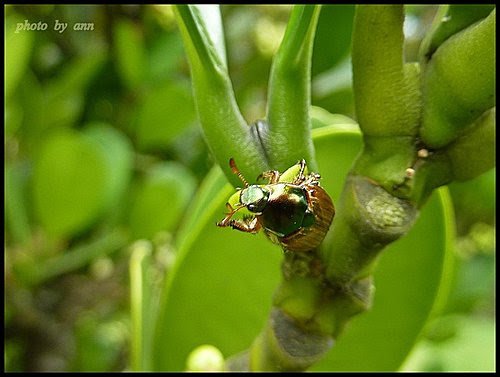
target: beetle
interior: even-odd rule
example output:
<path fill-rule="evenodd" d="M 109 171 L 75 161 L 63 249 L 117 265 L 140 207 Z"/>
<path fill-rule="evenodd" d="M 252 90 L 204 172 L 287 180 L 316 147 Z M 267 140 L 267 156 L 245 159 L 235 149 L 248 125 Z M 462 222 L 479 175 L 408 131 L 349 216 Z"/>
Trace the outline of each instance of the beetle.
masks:
<path fill-rule="evenodd" d="M 275 170 L 263 172 L 257 179 L 268 179 L 268 184 L 249 184 L 237 167 L 234 159 L 230 157 L 229 164 L 233 173 L 237 175 L 244 184 L 244 188 L 238 188 L 236 193 L 231 196 L 226 204 L 228 211 L 227 215 L 216 225 L 220 227 L 230 227 L 240 231 L 254 234 L 262 230 L 271 241 L 282 246 L 285 251 L 304 252 L 314 249 L 320 245 L 328 231 L 336 211 L 328 193 L 319 185 L 320 175 L 316 173 L 308 173 L 305 159 L 301 160 L 281 174 Z M 235 218 L 237 213 L 240 218 Z"/>

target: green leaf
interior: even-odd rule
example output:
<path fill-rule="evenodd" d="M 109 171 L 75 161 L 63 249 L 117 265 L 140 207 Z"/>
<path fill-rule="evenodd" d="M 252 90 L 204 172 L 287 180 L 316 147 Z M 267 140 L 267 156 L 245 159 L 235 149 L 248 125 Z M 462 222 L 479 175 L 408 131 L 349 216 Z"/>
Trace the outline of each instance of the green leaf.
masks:
<path fill-rule="evenodd" d="M 320 73 L 335 67 L 340 61 L 350 54 L 351 40 L 351 33 L 353 24 L 354 10 L 355 8 L 353 4 L 344 5 L 338 4 L 333 5 L 327 4 L 322 4 L 317 27 L 314 43 L 314 52 L 312 60 L 312 75 L 315 76 Z"/>
<path fill-rule="evenodd" d="M 154 88 L 145 94 L 144 101 L 139 109 L 137 125 L 137 139 L 141 150 L 149 150 L 168 146 L 173 140 L 177 136 L 185 129 L 196 121 L 196 112 L 190 87 L 181 82 L 169 82 L 161 86 Z"/>
<path fill-rule="evenodd" d="M 47 92 L 46 94 L 48 103 L 52 100 L 63 98 L 69 94 L 82 92 L 99 69 L 105 62 L 106 56 L 104 52 L 99 50 L 96 50 L 89 54 L 84 56 L 79 56 L 70 61 L 66 67 L 59 73 L 57 77 L 50 81 L 46 88 Z"/>
<path fill-rule="evenodd" d="M 57 127 L 68 126 L 72 126 L 84 109 L 84 92 L 90 81 L 96 74 L 105 61 L 106 55 L 101 51 L 97 50 L 85 56 L 78 57 L 71 61 L 57 77 L 50 81 L 44 89 L 44 97 L 45 121 L 44 126 L 48 127 L 52 126 Z"/>
<path fill-rule="evenodd" d="M 24 112 L 22 107 L 17 100 L 5 100 L 5 116 L 4 120 L 5 124 L 5 135 L 8 136 L 14 135 L 21 125 L 23 121 Z"/>
<path fill-rule="evenodd" d="M 315 106 L 311 106 L 310 110 L 311 116 L 312 128 L 318 128 L 326 126 L 335 125 L 336 129 L 354 130 L 359 131 L 359 127 L 357 123 L 352 119 L 342 114 L 333 114 L 324 109 L 320 107 Z"/>
<path fill-rule="evenodd" d="M 65 130 L 51 135 L 44 140 L 40 152 L 35 161 L 33 175 L 33 195 L 35 214 L 46 230 L 56 236 L 68 236 L 82 230 L 91 224 L 102 212 L 107 194 L 106 190 L 107 168 L 105 155 L 95 141 L 75 131 Z"/>
<path fill-rule="evenodd" d="M 6 164 L 4 173 L 5 181 L 5 217 L 8 233 L 16 242 L 23 243 L 27 242 L 31 235 L 30 225 L 28 219 L 28 214 L 26 204 L 26 186 L 28 174 L 26 165 L 18 163 L 13 164 Z"/>
<path fill-rule="evenodd" d="M 353 102 L 352 75 L 352 64 L 350 56 L 340 62 L 329 70 L 315 76 L 312 82 L 312 103 L 334 113 L 348 114 L 349 115 L 354 113 Z"/>
<path fill-rule="evenodd" d="M 196 186 L 196 182 L 190 171 L 179 164 L 174 162 L 167 162 L 156 165 L 152 168 L 142 180 L 138 183 L 132 196 L 132 200 L 129 212 L 129 223 L 133 238 L 151 238 L 158 232 L 162 230 L 173 231 L 182 215 L 193 193 Z"/>
<path fill-rule="evenodd" d="M 8 97 L 12 94 L 21 80 L 28 65 L 36 32 L 25 30 L 20 30 L 16 32 L 18 24 L 24 25 L 24 20 L 12 15 L 6 18 L 5 29 L 5 55 L 4 59 L 5 67 L 5 96 Z"/>
<path fill-rule="evenodd" d="M 447 295 L 447 285 L 438 296 L 439 288 L 450 280 L 452 235 L 451 230 L 454 226 L 451 204 L 445 188 L 439 193 L 435 193 L 420 213 L 419 219 L 407 235 L 390 245 L 383 251 L 374 273 L 375 294 L 372 308 L 366 313 L 352 319 L 325 359 L 313 367 L 313 370 L 354 371 L 397 371 L 418 338 L 435 304 L 442 305 L 443 296 Z"/>
<path fill-rule="evenodd" d="M 133 167 L 133 153 L 131 143 L 119 131 L 104 123 L 93 123 L 88 125 L 83 133 L 71 130 L 55 132 L 43 140 L 35 157 L 32 188 L 36 216 L 48 232 L 61 236 L 69 236 L 83 230 L 94 222 L 101 215 L 119 204 L 128 185 Z M 111 216 L 117 215 L 117 211 L 112 211 Z"/>
<path fill-rule="evenodd" d="M 26 145 L 26 149 L 32 152 L 37 151 L 39 147 L 40 138 L 44 136 L 44 132 L 46 132 L 46 113 L 51 113 L 50 109 L 45 108 L 44 104 L 45 98 L 44 90 L 31 70 L 28 70 L 25 74 L 22 81 L 19 85 L 17 91 L 19 95 L 19 102 L 22 112 L 22 122 L 18 135 L 23 138 Z M 63 112 L 65 109 L 58 109 Z"/>
<path fill-rule="evenodd" d="M 404 366 L 404 371 L 413 371 L 417 370 L 421 371 L 454 372 L 470 372 L 474 371 L 483 372 L 495 372 L 495 323 L 493 319 L 488 319 L 480 317 L 475 318 L 455 315 L 451 315 L 442 318 L 448 325 L 451 324 L 457 328 L 457 334 L 453 337 L 443 342 L 435 343 L 428 341 L 421 342 Z"/>
<path fill-rule="evenodd" d="M 125 135 L 109 124 L 102 122 L 94 122 L 86 125 L 84 133 L 96 142 L 100 146 L 105 159 L 107 169 L 106 182 L 106 194 L 104 200 L 104 206 L 106 210 L 118 207 L 129 184 L 133 167 L 134 160 L 133 148 L 131 143 Z"/>
<path fill-rule="evenodd" d="M 283 251 L 267 240 L 263 234 L 253 235 L 216 227 L 214 223 L 224 217 L 224 204 L 232 190 L 228 185 L 216 195 L 210 187 L 203 188 L 213 194 L 198 194 L 207 200 L 198 222 L 190 222 L 191 233 L 183 237 L 176 262 L 168 278 L 162 298 L 153 351 L 154 370 L 172 371 L 183 370 L 188 353 L 201 344 L 214 344 L 227 357 L 247 349 L 264 325 L 270 309 L 273 294 L 281 278 L 280 265 Z M 352 369 L 397 370 L 429 315 L 441 280 L 446 244 L 449 240 L 445 231 L 451 224 L 444 212 L 448 205 L 435 196 L 423 212 L 412 234 L 392 246 L 381 259 L 376 277 L 377 290 L 373 311 L 352 321 L 347 334 L 339 339 L 332 352 L 339 348 L 339 357 L 328 357 L 317 366 L 318 370 L 342 370 L 346 364 Z M 334 201 L 339 199 L 344 179 L 361 147 L 361 134 L 351 131 L 336 131 L 334 127 L 322 127 L 313 132 L 322 182 Z M 356 347 L 356 342 L 349 341 L 349 334 L 358 334 L 360 349 Z M 219 179 L 211 178 L 213 185 L 219 186 L 224 180 L 220 174 Z M 372 325 L 368 327 L 359 321 L 366 316 Z M 380 310 L 390 319 L 380 318 Z M 372 355 L 366 356 L 366 345 Z M 401 313 L 410 316 L 401 318 Z M 395 350 L 395 355 L 386 357 Z M 372 364 L 378 360 L 380 364 Z"/>
<path fill-rule="evenodd" d="M 86 372 L 94 372 L 113 369 L 121 355 L 120 352 L 123 348 L 125 335 L 122 328 L 126 326 L 121 319 L 107 320 L 100 312 L 88 311 L 76 319 L 74 326 L 74 331 L 73 346 L 75 347 L 73 355 L 74 355 L 67 368 L 71 371 Z"/>
<path fill-rule="evenodd" d="M 64 255 L 58 255 L 42 261 L 32 258 L 18 262 L 15 266 L 16 274 L 20 281 L 26 284 L 36 285 L 62 274 L 74 271 L 87 265 L 98 258 L 110 253 L 114 252 L 125 246 L 128 238 L 122 230 L 114 230 L 111 232 L 107 233 L 101 237 L 86 243 L 80 244 L 71 249 L 65 251 Z"/>
<path fill-rule="evenodd" d="M 202 217 L 203 223 L 194 226 L 190 235 L 178 251 L 176 263 L 167 278 L 168 287 L 163 293 L 159 318 L 157 322 L 153 352 L 153 370 L 170 371 L 184 370 L 188 354 L 196 347 L 203 344 L 212 344 L 217 346 L 226 357 L 243 350 L 248 347 L 262 325 L 271 306 L 272 293 L 279 281 L 279 265 L 281 258 L 281 250 L 271 245 L 262 234 L 243 238 L 237 232 L 216 228 L 215 223 L 223 217 L 225 209 L 224 204 L 231 189 L 229 185 L 216 197 L 218 203 L 207 208 Z M 219 174 L 219 180 L 225 181 L 224 176 Z"/>
<path fill-rule="evenodd" d="M 148 75 L 147 80 L 148 84 L 171 78 L 177 74 L 178 67 L 184 63 L 185 59 L 185 55 L 183 49 L 181 35 L 175 30 L 171 33 L 164 32 L 155 37 L 150 48 L 147 59 L 148 69 L 147 68 Z"/>
<path fill-rule="evenodd" d="M 218 202 L 213 198 L 220 196 L 226 196 L 230 194 L 232 190 L 232 187 L 225 180 L 221 179 L 222 171 L 218 165 L 215 165 L 208 173 L 201 184 L 194 198 L 186 210 L 186 214 L 183 218 L 182 223 L 176 233 L 176 242 L 177 248 L 184 244 L 188 238 L 192 239 L 191 234 L 199 231 L 195 228 L 202 226 L 206 221 L 201 219 L 207 216 L 207 213 L 212 213 L 208 206 L 218 205 Z"/>
<path fill-rule="evenodd" d="M 146 73 L 147 61 L 141 31 L 135 23 L 126 19 L 121 19 L 114 24 L 114 44 L 117 64 L 120 75 L 127 88 L 131 89 L 135 89 L 143 83 Z"/>
<path fill-rule="evenodd" d="M 481 222 L 493 224 L 495 220 L 495 191 L 496 167 L 473 179 L 462 182 L 452 182 L 449 187 L 457 215 L 459 233 L 462 233 L 476 222 Z"/>

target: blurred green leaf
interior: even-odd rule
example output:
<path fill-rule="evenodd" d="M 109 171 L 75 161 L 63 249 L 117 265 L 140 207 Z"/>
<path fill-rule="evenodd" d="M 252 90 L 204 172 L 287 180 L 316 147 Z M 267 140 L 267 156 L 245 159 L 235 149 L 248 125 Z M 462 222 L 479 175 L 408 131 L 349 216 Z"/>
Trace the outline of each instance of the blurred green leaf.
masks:
<path fill-rule="evenodd" d="M 359 127 L 357 123 L 351 118 L 345 115 L 341 114 L 333 114 L 324 109 L 320 107 L 315 106 L 311 106 L 310 112 L 311 114 L 311 118 L 312 128 L 318 128 L 333 125 L 338 129 L 352 130 L 359 131 Z"/>
<path fill-rule="evenodd" d="M 153 42 L 147 60 L 149 76 L 148 77 L 148 82 L 154 83 L 176 75 L 179 65 L 185 61 L 185 57 L 181 38 L 178 32 L 172 33 L 162 32 Z"/>
<path fill-rule="evenodd" d="M 496 371 L 495 362 L 495 324 L 494 320 L 489 318 L 475 317 L 468 318 L 464 316 L 451 315 L 442 318 L 441 321 L 445 321 L 449 324 L 453 324 L 457 330 L 456 335 L 444 341 L 437 343 L 427 341 L 423 341 L 415 350 L 404 366 L 404 371 L 443 372 L 492 372 Z"/>
<path fill-rule="evenodd" d="M 4 173 L 5 181 L 5 219 L 9 235 L 17 242 L 24 243 L 29 240 L 31 233 L 30 225 L 28 219 L 28 210 L 26 204 L 26 185 L 28 176 L 28 172 L 26 164 L 18 163 L 13 164 L 6 164 Z"/>
<path fill-rule="evenodd" d="M 313 101 L 320 101 L 336 93 L 341 92 L 352 91 L 352 69 L 351 67 L 352 63 L 350 57 L 343 60 L 330 69 L 313 77 L 312 88 Z M 352 102 L 352 97 L 350 101 Z"/>
<path fill-rule="evenodd" d="M 66 97 L 70 93 L 78 93 L 84 90 L 84 89 L 100 67 L 104 64 L 106 57 L 103 51 L 97 50 L 83 56 L 74 58 L 74 60 L 70 61 L 64 70 L 59 73 L 57 77 L 50 81 L 46 88 L 47 92 L 46 95 L 50 104 L 51 99 Z"/>
<path fill-rule="evenodd" d="M 213 164 L 213 160 L 203 136 L 203 132 L 198 123 L 192 126 L 187 128 L 178 136 L 174 140 L 169 146 L 168 152 L 172 159 L 181 163 L 187 167 L 201 180 L 205 175 Z"/>
<path fill-rule="evenodd" d="M 139 109 L 137 124 L 137 137 L 140 149 L 143 150 L 159 149 L 164 148 L 172 142 L 175 137 L 179 135 L 190 125 L 196 121 L 196 113 L 191 89 L 187 83 L 169 81 L 160 86 L 154 88 L 146 94 L 143 102 Z"/>
<path fill-rule="evenodd" d="M 314 49 L 312 61 L 312 76 L 315 76 L 334 67 L 344 58 L 350 54 L 351 40 L 354 12 L 355 6 L 352 4 L 337 4 L 333 5 L 327 4 L 323 4 L 319 18 L 314 43 Z"/>
<path fill-rule="evenodd" d="M 67 95 L 55 98 L 49 102 L 46 102 L 44 108 L 49 110 L 44 112 L 46 115 L 44 124 L 44 128 L 49 127 L 72 127 L 82 112 L 84 105 L 84 99 L 82 93 L 67 93 Z M 51 109 L 57 109 L 57 111 L 49 111 Z"/>
<path fill-rule="evenodd" d="M 116 56 L 116 61 L 120 75 L 123 81 L 128 89 L 135 89 L 143 83 L 146 76 L 148 66 L 145 51 L 142 33 L 138 25 L 131 21 L 126 19 L 119 19 L 114 25 L 113 31 L 115 52 Z"/>
<path fill-rule="evenodd" d="M 489 310 L 488 303 L 490 303 L 495 291 L 495 280 L 494 241 L 492 236 L 490 255 L 481 254 L 469 255 L 461 258 L 457 264 L 454 279 L 454 288 L 446 304 L 446 311 L 450 313 L 457 312 L 468 313 L 477 310 Z M 481 253 L 476 248 L 475 253 Z M 464 252 L 462 249 L 458 251 Z"/>
<path fill-rule="evenodd" d="M 59 235 L 70 235 L 83 229 L 105 211 L 119 206 L 129 182 L 133 165 L 133 152 L 131 144 L 119 131 L 104 123 L 90 123 L 82 134 L 73 131 L 54 133 L 40 143 L 35 154 L 33 190 L 36 217 L 49 229 Z M 111 215 L 117 217 L 119 211 L 114 210 Z M 76 183 L 78 188 L 73 188 Z"/>
<path fill-rule="evenodd" d="M 106 123 L 95 122 L 86 125 L 84 134 L 96 141 L 101 148 L 104 156 L 107 167 L 106 188 L 105 201 L 104 205 L 105 209 L 115 209 L 119 207 L 123 199 L 123 195 L 128 187 L 132 172 L 134 160 L 134 153 L 132 145 L 125 135 L 115 128 Z"/>
<path fill-rule="evenodd" d="M 19 18 L 17 15 L 11 15 L 5 18 L 5 53 L 4 57 L 5 71 L 5 97 L 8 98 L 13 92 L 21 80 L 28 65 L 31 54 L 35 36 L 34 32 L 26 30 L 20 30 L 16 32 L 18 24 L 24 24 L 24 19 Z"/>
<path fill-rule="evenodd" d="M 154 166 L 138 184 L 133 192 L 129 215 L 129 223 L 133 238 L 152 238 L 159 230 L 173 231 L 176 227 L 186 208 L 188 203 L 192 196 L 196 186 L 196 182 L 190 171 L 179 164 L 174 162 L 166 162 Z"/>
<path fill-rule="evenodd" d="M 495 214 L 495 186 L 496 170 L 495 168 L 473 179 L 463 182 L 454 182 L 449 185 L 450 192 L 452 196 L 454 205 L 457 213 L 458 229 L 460 234 L 465 233 L 470 226 L 476 222 L 484 222 L 490 224 L 494 224 Z"/>
<path fill-rule="evenodd" d="M 107 172 L 106 158 L 101 148 L 91 139 L 73 130 L 65 130 L 52 134 L 42 141 L 41 150 L 34 163 L 32 190 L 35 214 L 38 219 L 47 231 L 56 236 L 69 236 L 89 226 L 102 212 L 107 194 L 106 189 Z"/>
<path fill-rule="evenodd" d="M 464 182 L 454 182 L 449 185 L 450 191 L 457 214 L 457 226 L 459 234 L 464 235 L 472 225 L 477 222 L 483 222 L 489 224 L 494 224 L 495 220 L 495 189 L 496 167 L 475 178 Z"/>
<path fill-rule="evenodd" d="M 281 249 L 271 244 L 261 233 L 255 236 L 215 227 L 215 222 L 222 218 L 225 211 L 224 204 L 232 190 L 228 184 L 216 195 L 212 193 L 213 202 L 206 204 L 196 223 L 190 223 L 191 234 L 183 239 L 175 265 L 168 278 L 161 307 L 154 347 L 154 370 L 182 370 L 187 356 L 192 349 L 201 344 L 214 344 L 227 357 L 246 349 L 265 323 L 274 291 L 280 278 Z M 329 356 L 313 369 L 317 370 L 396 370 L 404 359 L 424 324 L 432 308 L 443 270 L 444 251 L 448 240 L 445 230 L 450 220 L 443 215 L 444 205 L 437 195 L 428 204 L 413 232 L 390 248 L 381 260 L 375 279 L 377 289 L 373 311 L 353 320 L 345 334 L 340 338 Z M 360 133 L 349 131 L 335 131 L 335 127 L 323 127 L 314 131 L 318 162 L 322 176 L 322 185 L 326 188 L 335 202 L 338 198 L 346 175 L 361 145 Z M 219 185 L 224 179 L 219 175 L 219 179 L 211 178 L 213 185 Z"/>
<path fill-rule="evenodd" d="M 98 258 L 110 253 L 114 252 L 125 246 L 128 238 L 124 232 L 120 230 L 115 230 L 105 234 L 99 238 L 78 245 L 71 249 L 65 250 L 64 255 L 56 255 L 45 260 L 39 260 L 36 255 L 27 253 L 26 258 L 20 259 L 14 267 L 18 279 L 26 284 L 33 285 L 38 285 L 50 279 L 66 273 L 72 272 L 87 265 Z"/>
<path fill-rule="evenodd" d="M 82 372 L 103 371 L 112 369 L 114 364 L 119 356 L 120 350 L 123 344 L 124 338 L 124 328 L 119 321 L 109 321 L 105 322 L 95 313 L 86 313 L 78 319 L 75 325 L 75 347 L 74 358 L 71 363 L 70 370 Z"/>
<path fill-rule="evenodd" d="M 46 126 L 56 127 L 65 126 L 72 126 L 84 110 L 84 92 L 91 80 L 102 66 L 106 58 L 105 54 L 99 50 L 95 50 L 87 55 L 76 58 L 68 64 L 62 72 L 58 74 L 57 78 L 51 80 L 44 88 L 44 100 L 45 118 Z"/>
<path fill-rule="evenodd" d="M 18 104 L 18 101 L 6 100 L 5 105 L 5 126 L 4 130 L 6 135 L 13 135 L 21 126 L 24 114 L 22 106 Z"/>
<path fill-rule="evenodd" d="M 192 238 L 191 234 L 199 231 L 200 224 L 204 224 L 200 219 L 210 213 L 209 205 L 214 205 L 214 198 L 220 196 L 222 191 L 224 194 L 229 193 L 227 182 L 221 179 L 222 172 L 219 166 L 215 165 L 206 175 L 197 192 L 186 211 L 186 213 L 176 234 L 176 245 L 179 247 Z"/>
<path fill-rule="evenodd" d="M 19 130 L 19 135 L 24 143 L 26 143 L 26 148 L 30 154 L 38 149 L 40 139 L 46 130 L 45 114 L 51 112 L 50 109 L 44 107 L 45 93 L 39 81 L 30 69 L 25 74 L 18 88 L 19 101 L 22 111 L 23 118 L 21 127 Z"/>

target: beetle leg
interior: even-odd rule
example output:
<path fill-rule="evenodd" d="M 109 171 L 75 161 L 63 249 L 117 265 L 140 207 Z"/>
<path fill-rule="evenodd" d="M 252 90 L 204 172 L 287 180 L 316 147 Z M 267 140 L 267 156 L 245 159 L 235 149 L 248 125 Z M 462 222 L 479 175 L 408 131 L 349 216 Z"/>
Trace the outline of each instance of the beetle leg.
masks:
<path fill-rule="evenodd" d="M 303 174 L 305 170 L 306 165 L 306 161 L 303 159 L 302 158 L 299 162 L 300 166 L 299 177 L 304 177 L 304 174 Z"/>
<path fill-rule="evenodd" d="M 306 166 L 306 161 L 303 159 L 302 159 L 296 164 L 299 164 L 300 168 L 300 169 L 296 177 L 292 183 L 295 184 L 299 185 L 303 183 L 305 181 L 306 177 L 305 178 L 304 173 Z"/>
<path fill-rule="evenodd" d="M 233 215 L 239 208 L 234 209 L 229 203 L 226 203 L 226 207 L 228 210 L 229 211 L 224 218 L 219 222 L 216 225 L 220 227 L 226 227 L 231 225 L 232 220 L 231 219 Z"/>
<path fill-rule="evenodd" d="M 234 229 L 249 233 L 256 233 L 260 230 L 261 226 L 256 217 L 255 217 L 250 220 L 234 220 L 234 219 L 229 222 L 229 226 Z"/>
<path fill-rule="evenodd" d="M 225 227 L 229 226 L 231 221 L 230 221 L 233 214 L 234 213 L 229 213 L 220 221 L 216 224 L 217 226 L 221 227 Z"/>
<path fill-rule="evenodd" d="M 319 185 L 319 181 L 321 177 L 320 174 L 316 173 L 310 173 L 305 179 L 303 183 L 305 185 Z"/>
<path fill-rule="evenodd" d="M 257 177 L 257 180 L 265 178 L 269 179 L 268 185 L 269 184 L 274 184 L 278 182 L 280 175 L 281 174 L 277 171 L 275 170 L 272 170 L 264 172 Z"/>

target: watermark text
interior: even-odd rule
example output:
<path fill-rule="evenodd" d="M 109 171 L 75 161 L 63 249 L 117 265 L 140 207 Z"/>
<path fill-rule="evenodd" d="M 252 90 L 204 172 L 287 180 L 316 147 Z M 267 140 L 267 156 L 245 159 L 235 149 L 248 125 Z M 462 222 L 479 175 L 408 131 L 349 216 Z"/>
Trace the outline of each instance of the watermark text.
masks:
<path fill-rule="evenodd" d="M 49 29 L 49 23 L 40 21 L 36 22 L 30 22 L 25 18 L 24 22 L 20 22 L 16 24 L 16 28 L 15 33 L 19 33 L 25 31 L 45 31 Z M 73 23 L 70 29 L 76 31 L 94 31 L 94 23 L 90 22 L 79 22 L 77 23 Z M 57 32 L 62 33 L 68 28 L 69 23 L 60 21 L 56 19 L 52 28 L 51 29 Z"/>

